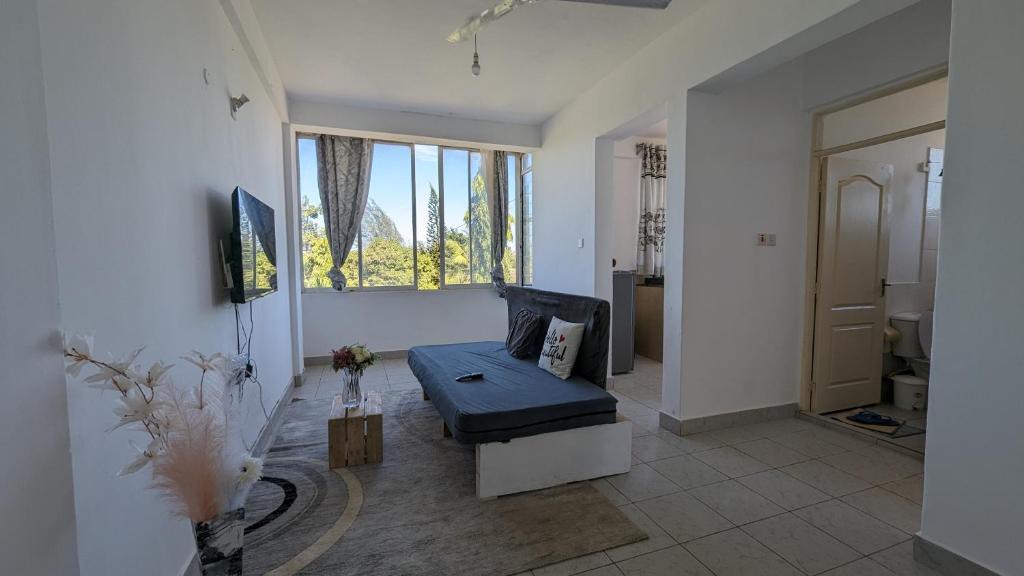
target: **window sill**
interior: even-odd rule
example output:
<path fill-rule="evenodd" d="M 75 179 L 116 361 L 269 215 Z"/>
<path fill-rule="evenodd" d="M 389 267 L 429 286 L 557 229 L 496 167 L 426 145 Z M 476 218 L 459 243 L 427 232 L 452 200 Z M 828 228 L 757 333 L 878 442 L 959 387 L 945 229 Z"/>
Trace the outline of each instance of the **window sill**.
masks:
<path fill-rule="evenodd" d="M 347 288 L 340 292 L 331 288 L 302 288 L 302 294 L 367 294 L 400 293 L 404 294 L 413 293 L 431 294 L 469 291 L 493 291 L 493 285 L 477 285 L 448 286 L 444 288 L 433 290 L 421 290 L 410 287 L 389 287 L 357 288 Z"/>

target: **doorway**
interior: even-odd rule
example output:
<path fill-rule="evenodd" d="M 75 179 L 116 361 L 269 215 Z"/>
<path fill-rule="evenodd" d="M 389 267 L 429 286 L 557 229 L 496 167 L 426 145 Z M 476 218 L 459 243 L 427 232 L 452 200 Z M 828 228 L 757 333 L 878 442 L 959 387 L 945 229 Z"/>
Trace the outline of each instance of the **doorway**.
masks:
<path fill-rule="evenodd" d="M 927 425 L 927 384 L 940 210 L 946 95 L 945 71 L 939 71 L 853 102 L 815 114 L 812 159 L 812 189 L 809 227 L 813 244 L 808 247 L 809 296 L 805 332 L 802 409 L 836 424 L 923 454 Z"/>

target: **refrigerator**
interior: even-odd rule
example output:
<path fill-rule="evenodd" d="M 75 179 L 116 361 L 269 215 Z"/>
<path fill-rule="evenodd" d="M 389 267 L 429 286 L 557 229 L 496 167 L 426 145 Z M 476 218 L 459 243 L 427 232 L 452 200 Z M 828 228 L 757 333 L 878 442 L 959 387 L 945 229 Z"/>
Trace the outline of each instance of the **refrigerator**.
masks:
<path fill-rule="evenodd" d="M 611 342 L 611 362 L 612 374 L 630 373 L 634 367 L 635 308 L 636 275 L 634 271 L 613 271 L 613 278 Z"/>

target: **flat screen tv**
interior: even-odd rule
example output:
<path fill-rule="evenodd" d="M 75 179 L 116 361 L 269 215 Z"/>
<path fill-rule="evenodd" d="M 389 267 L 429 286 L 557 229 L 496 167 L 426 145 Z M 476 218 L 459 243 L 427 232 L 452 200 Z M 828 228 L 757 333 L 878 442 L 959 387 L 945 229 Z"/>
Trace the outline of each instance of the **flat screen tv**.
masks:
<path fill-rule="evenodd" d="M 276 244 L 274 210 L 240 187 L 236 187 L 232 194 L 233 227 L 231 237 L 231 255 L 229 262 L 231 277 L 231 301 L 235 303 L 244 303 L 277 291 Z"/>

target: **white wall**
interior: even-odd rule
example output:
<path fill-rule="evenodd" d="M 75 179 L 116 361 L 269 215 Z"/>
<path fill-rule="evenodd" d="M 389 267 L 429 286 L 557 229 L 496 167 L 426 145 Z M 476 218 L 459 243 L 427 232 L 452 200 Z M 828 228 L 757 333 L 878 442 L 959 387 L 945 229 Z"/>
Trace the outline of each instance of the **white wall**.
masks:
<path fill-rule="evenodd" d="M 796 402 L 802 324 L 808 160 L 810 145 L 810 116 L 801 106 L 802 66 L 799 60 L 716 96 L 691 90 L 687 105 L 687 133 L 683 302 L 682 419 Z M 756 233 L 777 233 L 777 247 L 757 247 L 754 241 Z"/>
<path fill-rule="evenodd" d="M 95 331 L 97 350 L 119 352 L 145 344 L 144 360 L 172 360 L 191 349 L 234 352 L 236 319 L 221 284 L 217 242 L 230 232 L 230 191 L 239 184 L 275 209 L 281 290 L 253 303 L 256 327 L 252 346 L 268 410 L 280 399 L 292 375 L 287 267 L 280 117 L 219 3 L 202 0 L 167 2 L 155 0 L 40 0 L 39 14 L 49 134 L 57 257 L 63 324 L 70 331 Z M 188 522 L 171 516 L 167 504 L 147 488 L 148 474 L 119 479 L 115 473 L 132 455 L 128 431 L 111 432 L 113 397 L 70 380 L 68 392 L 81 572 L 90 575 L 178 575 L 195 550 Z M 264 423 L 256 392 L 248 392 L 244 431 L 247 442 L 252 442 Z M 228 96 L 245 92 L 251 100 L 233 121 L 228 112 Z M 193 382 L 195 374 L 180 360 L 174 373 L 181 382 Z M 213 73 L 210 86 L 203 83 L 203 67 Z"/>
<path fill-rule="evenodd" d="M 1017 575 L 1024 569 L 1024 548 L 1020 544 L 1020 518 L 1024 517 L 1024 441 L 1019 414 L 1024 402 L 1024 355 L 1024 308 L 1020 300 L 1024 287 L 1024 253 L 1020 249 L 1021 215 L 1024 211 L 1024 196 L 1021 192 L 1021 157 L 1024 132 L 1020 95 L 1024 92 L 1024 39 L 1019 30 L 1024 18 L 1024 4 L 1016 0 L 992 0 L 983 3 L 955 0 L 954 5 L 950 71 L 948 133 L 942 206 L 943 214 L 931 373 L 922 537 L 1000 574 Z"/>
<path fill-rule="evenodd" d="M 533 149 L 540 145 L 540 126 L 479 120 L 401 111 L 382 110 L 304 99 L 290 98 L 288 104 L 292 124 L 357 131 L 387 135 L 399 135 L 424 139 L 433 139 L 469 144 L 486 144 L 511 149 Z"/>
<path fill-rule="evenodd" d="M 473 288 L 430 291 L 375 291 L 338 293 L 322 291 L 303 293 L 303 319 L 304 353 L 307 358 L 327 356 L 335 348 L 356 342 L 363 343 L 378 351 L 403 351 L 417 345 L 489 340 L 504 340 L 507 333 L 507 308 L 505 302 L 490 288 L 478 289 Z"/>
<path fill-rule="evenodd" d="M 78 575 L 78 565 L 66 390 L 58 331 L 60 320 L 46 122 L 36 5 L 35 0 L 0 1 L 0 135 L 0 195 L 5 203 L 0 211 L 0 259 L 4 276 L 0 296 L 0 387 L 4 395 L 0 411 L 0 546 L 4 573 Z"/>

